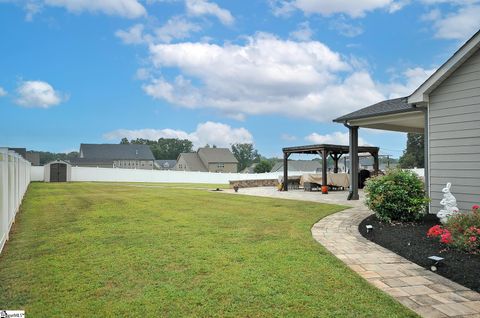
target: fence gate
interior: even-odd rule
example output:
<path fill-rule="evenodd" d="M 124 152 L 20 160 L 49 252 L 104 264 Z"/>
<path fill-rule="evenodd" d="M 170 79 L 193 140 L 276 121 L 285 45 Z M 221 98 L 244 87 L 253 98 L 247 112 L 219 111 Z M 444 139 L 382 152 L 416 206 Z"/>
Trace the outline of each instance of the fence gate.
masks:
<path fill-rule="evenodd" d="M 50 165 L 50 182 L 66 182 L 67 176 L 67 165 L 62 163 L 54 163 Z"/>

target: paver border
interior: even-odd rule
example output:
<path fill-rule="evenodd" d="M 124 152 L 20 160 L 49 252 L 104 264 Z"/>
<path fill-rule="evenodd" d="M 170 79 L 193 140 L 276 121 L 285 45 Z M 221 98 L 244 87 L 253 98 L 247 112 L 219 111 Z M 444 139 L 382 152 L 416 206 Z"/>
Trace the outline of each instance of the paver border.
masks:
<path fill-rule="evenodd" d="M 366 208 L 355 207 L 327 216 L 312 226 L 311 230 L 313 238 L 346 264 L 353 270 L 373 285 L 390 295 L 404 305 L 423 317 L 480 317 L 480 294 L 461 285 L 428 270 L 364 238 L 358 231 L 358 226 L 362 220 L 373 213 Z"/>

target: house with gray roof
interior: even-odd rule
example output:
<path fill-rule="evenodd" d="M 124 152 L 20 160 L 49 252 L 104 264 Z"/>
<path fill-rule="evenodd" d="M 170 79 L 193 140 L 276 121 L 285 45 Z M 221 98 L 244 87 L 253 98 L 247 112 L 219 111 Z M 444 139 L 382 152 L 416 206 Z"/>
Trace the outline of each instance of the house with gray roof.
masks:
<path fill-rule="evenodd" d="M 80 144 L 79 157 L 71 160 L 72 165 L 76 166 L 85 167 L 121 168 L 128 169 L 143 169 L 150 170 L 154 169 L 154 163 L 155 159 L 149 145 L 127 144 Z"/>
<path fill-rule="evenodd" d="M 451 192 L 456 197 L 459 210 L 469 211 L 473 204 L 480 202 L 480 131 L 479 127 L 480 117 L 480 31 L 478 31 L 409 96 L 383 101 L 333 120 L 348 127 L 350 135 L 350 154 L 355 158 L 358 153 L 358 128 L 369 128 L 394 131 L 423 133 L 425 137 L 425 186 L 431 200 L 430 211 L 436 214 L 441 208 L 440 202 L 443 197 L 442 190 L 449 181 L 452 185 Z M 349 198 L 358 199 L 357 185 L 353 180 Z M 352 164 L 351 181 L 357 174 L 356 167 Z"/>
<path fill-rule="evenodd" d="M 236 173 L 238 170 L 238 162 L 229 148 L 206 148 L 199 148 L 196 153 L 181 153 L 178 158 L 176 163 L 175 170 L 186 171 L 218 172 Z"/>

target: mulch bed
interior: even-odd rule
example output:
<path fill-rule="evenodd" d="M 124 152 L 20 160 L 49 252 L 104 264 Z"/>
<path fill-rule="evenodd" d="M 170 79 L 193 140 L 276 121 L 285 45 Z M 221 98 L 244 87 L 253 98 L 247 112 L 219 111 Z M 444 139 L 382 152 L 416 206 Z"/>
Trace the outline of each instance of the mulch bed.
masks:
<path fill-rule="evenodd" d="M 359 226 L 359 230 L 362 236 L 379 245 L 384 247 L 409 260 L 421 266 L 429 269 L 432 263 L 427 257 L 435 255 L 445 258 L 442 265 L 438 267 L 436 273 L 480 293 L 480 255 L 473 255 L 450 249 L 436 239 L 427 237 L 426 234 L 429 228 L 439 223 L 438 218 L 434 215 L 428 215 L 422 222 L 413 224 L 392 224 L 380 222 L 373 214 L 362 221 Z M 373 226 L 373 231 L 367 234 L 366 227 L 367 223 Z"/>

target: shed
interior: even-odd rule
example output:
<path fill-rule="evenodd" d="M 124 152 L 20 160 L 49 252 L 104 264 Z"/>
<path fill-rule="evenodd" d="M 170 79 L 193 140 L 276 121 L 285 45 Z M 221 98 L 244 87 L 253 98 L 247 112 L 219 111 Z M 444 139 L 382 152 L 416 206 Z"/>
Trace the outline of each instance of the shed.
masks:
<path fill-rule="evenodd" d="M 44 182 L 67 182 L 71 181 L 71 170 L 72 168 L 70 163 L 66 161 L 61 160 L 58 160 L 47 163 L 49 164 L 44 165 Z"/>

